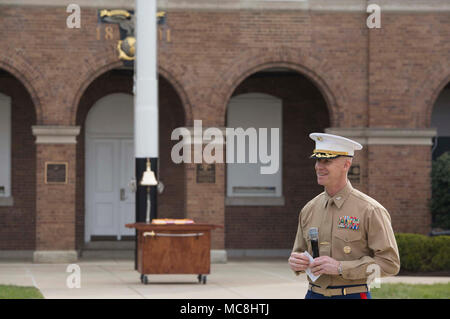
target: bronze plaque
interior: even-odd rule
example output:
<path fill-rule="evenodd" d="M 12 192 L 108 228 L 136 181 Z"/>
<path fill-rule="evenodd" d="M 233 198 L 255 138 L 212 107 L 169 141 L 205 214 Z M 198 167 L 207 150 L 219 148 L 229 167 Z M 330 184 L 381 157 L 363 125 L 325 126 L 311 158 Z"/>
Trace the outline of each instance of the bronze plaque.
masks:
<path fill-rule="evenodd" d="M 353 183 L 360 183 L 360 165 L 353 165 L 349 170 L 348 175 L 348 179 Z"/>
<path fill-rule="evenodd" d="M 67 171 L 68 163 L 66 162 L 46 162 L 45 165 L 45 183 L 48 184 L 67 184 Z"/>
<path fill-rule="evenodd" d="M 197 172 L 196 177 L 197 183 L 215 183 L 215 164 L 197 164 Z"/>

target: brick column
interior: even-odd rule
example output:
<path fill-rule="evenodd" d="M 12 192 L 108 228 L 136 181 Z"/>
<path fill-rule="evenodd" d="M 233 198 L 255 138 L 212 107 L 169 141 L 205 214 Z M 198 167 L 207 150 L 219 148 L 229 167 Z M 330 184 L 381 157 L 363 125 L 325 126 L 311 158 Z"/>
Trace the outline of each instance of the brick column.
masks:
<path fill-rule="evenodd" d="M 32 132 L 36 137 L 37 151 L 36 171 L 37 176 L 36 187 L 36 246 L 33 258 L 35 263 L 68 263 L 76 261 L 78 257 L 75 247 L 75 215 L 76 165 L 76 137 L 80 131 L 79 126 L 32 126 Z M 67 174 L 58 175 L 56 181 L 49 172 L 46 176 L 46 168 L 51 163 L 67 165 Z M 66 181 L 61 179 L 66 175 Z M 52 179 L 46 181 L 46 177 Z"/>
<path fill-rule="evenodd" d="M 186 218 L 191 218 L 197 223 L 203 223 L 216 224 L 225 226 L 225 163 L 215 163 L 215 183 L 197 183 L 197 163 L 186 164 Z M 220 263 L 226 262 L 227 256 L 225 249 L 225 232 L 223 227 L 212 231 L 211 254 L 211 262 Z M 189 128 L 192 134 L 191 135 L 193 144 L 198 143 L 202 144 L 201 150 L 203 151 L 205 145 L 211 141 L 205 140 L 201 141 L 201 135 L 194 136 L 193 128 Z M 192 146 L 192 161 L 193 161 L 196 147 Z M 218 147 L 223 147 L 223 145 L 218 145 Z M 203 131 L 207 128 L 204 126 Z M 199 157 L 202 158 L 200 152 Z M 223 128 L 220 129 L 224 132 Z"/>

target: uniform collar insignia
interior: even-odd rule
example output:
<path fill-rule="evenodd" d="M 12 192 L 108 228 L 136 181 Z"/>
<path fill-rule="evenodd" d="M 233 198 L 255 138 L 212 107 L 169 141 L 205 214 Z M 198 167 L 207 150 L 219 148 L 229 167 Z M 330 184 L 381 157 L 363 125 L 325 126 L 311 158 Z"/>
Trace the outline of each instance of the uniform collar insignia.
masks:
<path fill-rule="evenodd" d="M 346 186 L 333 196 L 329 196 L 327 192 L 325 190 L 325 202 L 324 207 L 326 207 L 326 204 L 330 198 L 332 201 L 338 208 L 341 208 L 346 199 L 348 198 L 353 188 L 349 180 L 347 180 L 347 182 Z"/>

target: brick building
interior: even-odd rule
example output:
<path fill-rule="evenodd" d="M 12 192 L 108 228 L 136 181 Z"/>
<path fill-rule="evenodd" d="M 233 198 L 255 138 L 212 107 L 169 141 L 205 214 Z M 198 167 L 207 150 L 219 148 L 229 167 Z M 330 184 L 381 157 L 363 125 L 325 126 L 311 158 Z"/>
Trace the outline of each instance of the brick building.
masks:
<path fill-rule="evenodd" d="M 212 247 L 219 255 L 225 251 L 230 255 L 284 255 L 291 248 L 296 231 L 299 209 L 322 190 L 316 183 L 313 162 L 308 158 L 314 145 L 307 135 L 314 131 L 330 132 L 357 140 L 365 146 L 355 159 L 351 177 L 353 186 L 381 202 L 391 214 L 394 231 L 426 234 L 430 231 L 431 217 L 428 203 L 431 196 L 430 172 L 432 156 L 450 148 L 450 3 L 444 0 L 422 1 L 380 0 L 381 28 L 370 29 L 366 26 L 368 1 L 357 0 L 237 1 L 168 0 L 159 2 L 159 9 L 166 11 L 166 21 L 159 31 L 158 63 L 159 77 L 160 168 L 159 177 L 165 184 L 165 191 L 158 196 L 158 218 L 184 218 L 224 225 L 224 230 L 214 231 Z M 122 226 L 133 219 L 133 194 L 128 185 L 132 177 L 133 139 L 133 69 L 119 60 L 116 49 L 120 34 L 118 25 L 101 23 L 97 17 L 104 1 L 77 1 L 81 8 L 81 28 L 66 27 L 68 1 L 34 0 L 0 0 L 1 51 L 0 63 L 0 256 L 33 256 L 37 262 L 59 257 L 71 261 L 91 240 L 125 240 L 134 234 Z M 170 157 L 172 147 L 171 132 L 178 127 L 192 127 L 195 120 L 203 120 L 203 127 L 233 127 L 245 116 L 251 124 L 277 123 L 281 133 L 281 163 L 279 173 L 251 186 L 227 164 L 214 164 L 214 182 L 199 183 L 197 164 L 174 164 Z M 52 163 L 67 163 L 67 180 L 63 183 L 50 183 L 47 170 Z M 108 9 L 119 8 L 133 10 L 135 1 L 110 0 Z M 270 106 L 259 112 L 245 112 L 256 105 Z"/>

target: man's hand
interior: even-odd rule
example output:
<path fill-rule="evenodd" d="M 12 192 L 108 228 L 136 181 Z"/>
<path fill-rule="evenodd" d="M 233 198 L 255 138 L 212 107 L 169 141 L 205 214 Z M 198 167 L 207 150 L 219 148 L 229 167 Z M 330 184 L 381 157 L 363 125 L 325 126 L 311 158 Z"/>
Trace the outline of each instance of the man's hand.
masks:
<path fill-rule="evenodd" d="M 314 261 L 310 264 L 311 270 L 315 276 L 322 274 L 334 275 L 338 275 L 339 273 L 338 269 L 340 264 L 340 262 L 328 256 L 322 256 L 314 259 Z"/>
<path fill-rule="evenodd" d="M 293 252 L 288 260 L 290 268 L 294 271 L 302 271 L 306 270 L 309 266 L 309 258 L 302 253 Z"/>

